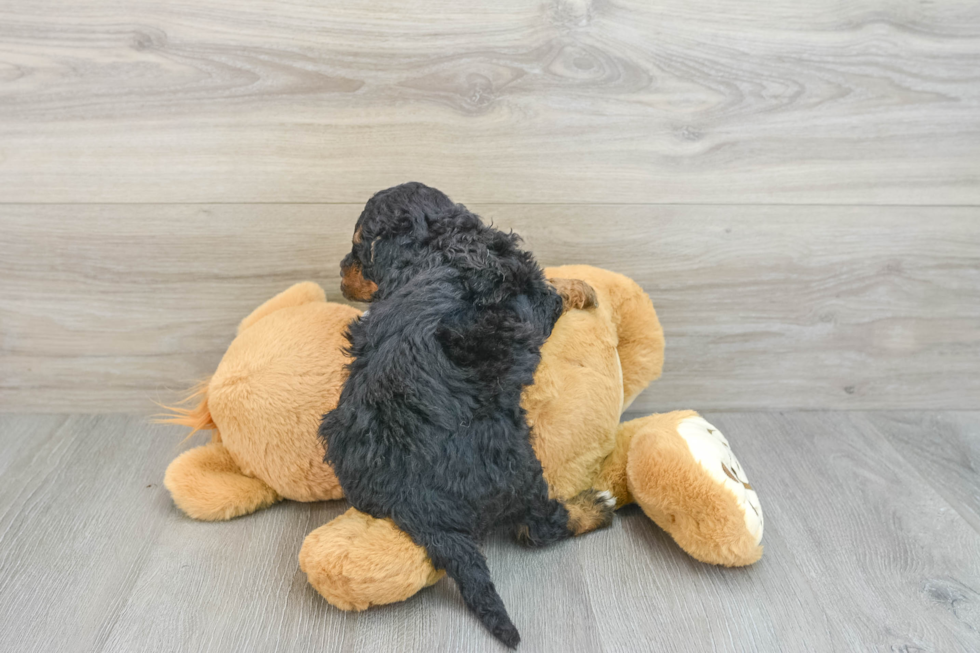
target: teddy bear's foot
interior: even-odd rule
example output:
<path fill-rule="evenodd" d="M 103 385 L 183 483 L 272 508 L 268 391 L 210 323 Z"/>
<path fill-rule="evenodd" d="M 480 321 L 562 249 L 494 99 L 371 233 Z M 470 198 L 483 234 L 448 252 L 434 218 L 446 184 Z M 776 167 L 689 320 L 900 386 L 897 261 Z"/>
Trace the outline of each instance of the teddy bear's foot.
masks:
<path fill-rule="evenodd" d="M 186 514 L 195 519 L 210 521 L 226 520 L 254 512 L 271 505 L 281 498 L 275 491 L 261 480 L 243 474 L 225 447 L 219 442 L 212 442 L 206 445 L 191 449 L 178 456 L 167 468 L 164 479 L 164 485 L 170 492 L 176 505 Z"/>
<path fill-rule="evenodd" d="M 417 545 L 389 519 L 376 519 L 353 508 L 309 534 L 303 544 L 299 557 L 300 567 L 307 574 L 309 583 L 332 605 L 343 610 L 364 610 L 372 606 L 387 604 L 404 600 L 439 580 L 445 572 L 434 568 L 424 548 Z"/>
<path fill-rule="evenodd" d="M 729 444 L 720 431 L 693 411 L 679 411 L 634 420 L 622 426 L 632 430 L 626 467 L 626 475 L 630 493 L 646 514 L 671 535 L 682 548 L 699 561 L 728 566 L 742 566 L 756 562 L 762 555 L 763 516 L 757 494 L 749 483 Z"/>

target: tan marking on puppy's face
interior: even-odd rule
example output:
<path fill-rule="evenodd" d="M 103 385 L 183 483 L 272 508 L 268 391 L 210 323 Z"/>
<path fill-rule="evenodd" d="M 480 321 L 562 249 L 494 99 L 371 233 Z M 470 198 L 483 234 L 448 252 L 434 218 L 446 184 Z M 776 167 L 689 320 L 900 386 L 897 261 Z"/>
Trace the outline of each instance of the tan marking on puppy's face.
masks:
<path fill-rule="evenodd" d="M 351 301 L 370 302 L 378 288 L 375 282 L 365 279 L 362 272 L 362 268 L 360 262 L 354 262 L 350 264 L 342 267 L 342 278 L 341 289 L 344 297 Z"/>
<path fill-rule="evenodd" d="M 358 227 L 355 232 L 352 239 L 353 244 L 357 245 L 361 243 L 362 239 L 362 228 Z"/>

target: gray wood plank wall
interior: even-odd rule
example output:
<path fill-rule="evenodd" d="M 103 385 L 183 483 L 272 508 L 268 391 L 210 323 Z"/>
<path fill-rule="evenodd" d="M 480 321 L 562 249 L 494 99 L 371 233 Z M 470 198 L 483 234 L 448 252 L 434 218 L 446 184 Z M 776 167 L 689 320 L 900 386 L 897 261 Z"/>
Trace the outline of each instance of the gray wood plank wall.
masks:
<path fill-rule="evenodd" d="M 192 4 L 111 0 L 65 3 L 58 0 L 3 0 L 0 35 L 5 47 L 0 139 L 4 144 L 0 196 L 22 202 L 241 201 L 363 202 L 370 193 L 407 178 L 424 177 L 465 202 L 623 202 L 976 204 L 980 199 L 975 161 L 980 135 L 980 10 L 973 0 L 922 3 L 903 0 L 709 2 L 684 0 L 544 1 L 363 0 L 344 3 L 275 3 L 258 0 L 211 0 Z"/>
<path fill-rule="evenodd" d="M 413 178 L 437 186 L 503 225 L 519 230 L 544 263 L 588 262 L 637 278 L 659 307 L 668 341 L 666 375 L 634 404 L 637 409 L 980 408 L 980 4 L 971 0 L 815 2 L 576 1 L 465 3 L 436 0 L 331 3 L 199 2 L 0 0 L 0 411 L 147 411 L 213 369 L 242 315 L 295 280 L 316 279 L 337 299 L 335 271 L 361 204 L 377 189 Z"/>

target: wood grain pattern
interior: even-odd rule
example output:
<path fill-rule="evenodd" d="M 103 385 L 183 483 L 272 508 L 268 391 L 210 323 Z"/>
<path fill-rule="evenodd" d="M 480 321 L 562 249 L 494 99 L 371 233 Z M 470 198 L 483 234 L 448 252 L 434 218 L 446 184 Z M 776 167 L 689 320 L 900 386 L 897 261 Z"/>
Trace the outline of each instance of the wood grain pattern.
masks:
<path fill-rule="evenodd" d="M 921 426 L 942 424 L 950 437 L 937 440 L 933 460 L 955 458 L 957 441 L 975 444 L 980 413 L 810 413 L 772 414 L 719 413 L 707 416 L 726 433 L 760 493 L 766 512 L 765 556 L 759 564 L 741 570 L 710 567 L 693 561 L 635 507 L 620 511 L 611 529 L 542 550 L 526 550 L 500 535 L 484 546 L 498 588 L 524 637 L 521 651 L 579 653 L 657 650 L 704 652 L 913 650 L 940 653 L 980 649 L 980 534 L 944 499 L 966 480 L 961 474 L 923 478 L 919 468 L 889 446 Z M 0 416 L 0 623 L 4 624 L 3 649 L 23 653 L 93 651 L 134 653 L 168 651 L 234 652 L 246 650 L 411 652 L 500 651 L 500 647 L 465 610 L 454 584 L 445 579 L 404 603 L 360 613 L 343 613 L 327 605 L 307 584 L 295 558 L 306 533 L 343 511 L 343 502 L 284 504 L 228 523 L 196 523 L 177 513 L 160 481 L 166 464 L 183 448 L 181 429 L 149 425 L 132 416 Z"/>
<path fill-rule="evenodd" d="M 0 202 L 361 202 L 377 189 L 416 178 L 472 202 L 525 202 L 976 204 L 980 201 L 980 6 L 974 0 L 757 2 L 547 0 L 466 3 L 431 0 L 329 3 L 210 0 L 203 3 L 113 0 L 66 3 L 53 0 L 0 2 Z"/>
<path fill-rule="evenodd" d="M 3 472 L 0 493 L 0 598 L 4 627 L 4 649 L 12 651 L 101 650 L 143 567 L 157 535 L 166 525 L 165 515 L 172 509 L 161 490 L 160 472 L 177 451 L 173 438 L 153 438 L 138 418 L 45 416 L 28 418 L 6 417 L 0 423 L 0 459 L 10 464 Z"/>
<path fill-rule="evenodd" d="M 972 207 L 793 207 L 477 205 L 471 207 L 500 226 L 519 231 L 544 264 L 589 263 L 622 272 L 637 280 L 653 298 L 667 334 L 666 374 L 634 403 L 635 410 L 773 408 L 980 408 L 980 213 Z M 174 205 L 8 206 L 0 207 L 0 411 L 151 411 L 151 400 L 171 401 L 194 381 L 211 373 L 233 336 L 236 323 L 264 300 L 299 280 L 316 279 L 339 302 L 338 262 L 348 249 L 351 229 L 360 205 Z"/>
<path fill-rule="evenodd" d="M 980 533 L 980 420 L 975 412 L 944 412 L 940 413 L 875 413 L 865 416 L 873 428 L 886 435 L 891 445 L 916 468 L 916 473 L 928 481 L 974 530 Z"/>

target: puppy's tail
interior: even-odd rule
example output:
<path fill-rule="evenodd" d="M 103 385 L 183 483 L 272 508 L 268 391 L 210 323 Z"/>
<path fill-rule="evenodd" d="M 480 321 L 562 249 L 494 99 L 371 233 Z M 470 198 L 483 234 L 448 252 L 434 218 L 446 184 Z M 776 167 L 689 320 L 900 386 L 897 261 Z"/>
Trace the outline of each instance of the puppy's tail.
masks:
<path fill-rule="evenodd" d="M 439 532 L 424 534 L 416 538 L 427 550 L 436 568 L 444 568 L 449 576 L 455 580 L 465 603 L 468 607 L 494 636 L 510 648 L 516 648 L 521 639 L 519 633 L 511 621 L 490 577 L 485 559 L 474 541 L 468 536 L 458 533 Z"/>

